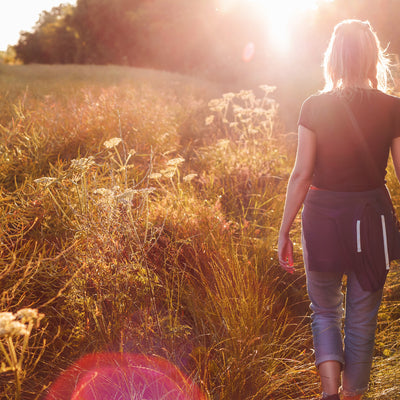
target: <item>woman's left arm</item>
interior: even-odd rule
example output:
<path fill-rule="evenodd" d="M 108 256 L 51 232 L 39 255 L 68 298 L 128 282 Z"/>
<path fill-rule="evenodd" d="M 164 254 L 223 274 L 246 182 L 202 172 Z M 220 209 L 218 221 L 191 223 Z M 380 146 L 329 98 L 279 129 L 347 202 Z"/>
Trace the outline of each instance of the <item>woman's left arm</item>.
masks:
<path fill-rule="evenodd" d="M 278 239 L 278 249 L 279 263 L 284 270 L 290 273 L 294 273 L 293 262 L 293 245 L 289 237 L 290 230 L 293 222 L 298 212 L 302 205 L 311 183 L 314 170 L 314 166 L 316 157 L 316 136 L 314 132 L 300 124 L 298 131 L 298 146 L 295 164 L 288 183 L 284 211 Z"/>
<path fill-rule="evenodd" d="M 391 149 L 391 153 L 394 166 L 396 175 L 400 183 L 400 137 L 397 137 L 392 140 Z"/>

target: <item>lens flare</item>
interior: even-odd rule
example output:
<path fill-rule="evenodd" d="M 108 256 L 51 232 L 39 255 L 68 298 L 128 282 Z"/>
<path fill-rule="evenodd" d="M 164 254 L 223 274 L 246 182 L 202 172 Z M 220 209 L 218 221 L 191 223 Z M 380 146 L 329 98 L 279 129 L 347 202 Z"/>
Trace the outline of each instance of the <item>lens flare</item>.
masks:
<path fill-rule="evenodd" d="M 244 62 L 248 62 L 252 60 L 254 56 L 255 52 L 255 44 L 252 42 L 248 42 L 243 49 L 242 58 Z"/>
<path fill-rule="evenodd" d="M 151 356 L 115 353 L 103 353 L 101 354 L 90 354 L 85 356 L 61 375 L 52 386 L 45 400 L 87 400 L 110 399 L 130 400 L 134 399 L 159 400 L 207 400 L 199 388 L 192 382 L 176 367 L 166 360 L 159 357 Z"/>

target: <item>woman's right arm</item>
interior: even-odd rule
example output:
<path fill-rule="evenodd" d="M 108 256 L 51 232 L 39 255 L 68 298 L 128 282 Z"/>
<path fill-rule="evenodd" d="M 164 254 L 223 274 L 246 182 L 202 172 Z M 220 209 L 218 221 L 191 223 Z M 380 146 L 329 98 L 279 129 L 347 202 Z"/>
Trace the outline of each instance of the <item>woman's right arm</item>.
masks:
<path fill-rule="evenodd" d="M 278 241 L 278 249 L 279 263 L 284 270 L 291 273 L 294 272 L 293 263 L 293 246 L 289 237 L 289 233 L 293 222 L 298 212 L 302 205 L 310 186 L 313 174 L 316 155 L 316 136 L 314 132 L 300 125 L 298 131 L 298 146 L 295 164 L 288 183 L 284 211 Z"/>
<path fill-rule="evenodd" d="M 400 137 L 397 137 L 392 140 L 391 149 L 392 158 L 397 178 L 400 182 Z"/>

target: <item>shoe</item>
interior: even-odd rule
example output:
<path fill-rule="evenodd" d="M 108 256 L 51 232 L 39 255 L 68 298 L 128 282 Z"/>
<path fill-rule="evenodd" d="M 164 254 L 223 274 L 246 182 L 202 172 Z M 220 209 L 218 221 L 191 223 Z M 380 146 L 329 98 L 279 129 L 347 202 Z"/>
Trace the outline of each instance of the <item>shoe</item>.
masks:
<path fill-rule="evenodd" d="M 325 397 L 321 397 L 320 400 L 340 400 L 339 394 L 332 394 L 334 395 L 330 395 Z"/>

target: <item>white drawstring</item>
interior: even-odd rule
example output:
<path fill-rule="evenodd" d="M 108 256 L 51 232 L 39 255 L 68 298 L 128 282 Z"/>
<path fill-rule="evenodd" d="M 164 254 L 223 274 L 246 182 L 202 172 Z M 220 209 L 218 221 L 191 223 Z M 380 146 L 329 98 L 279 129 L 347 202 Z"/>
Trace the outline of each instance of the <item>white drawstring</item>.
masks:
<path fill-rule="evenodd" d="M 384 251 L 385 257 L 386 269 L 389 270 L 390 268 L 390 264 L 388 250 L 387 239 L 387 235 L 386 228 L 385 219 L 384 215 L 381 215 L 381 220 L 383 233 L 383 237 Z"/>
<path fill-rule="evenodd" d="M 360 229 L 360 225 L 361 221 L 359 220 L 358 219 L 356 224 L 357 238 L 357 252 L 361 253 L 361 242 Z"/>
<path fill-rule="evenodd" d="M 381 215 L 381 219 L 383 238 L 384 252 L 386 268 L 388 271 L 390 268 L 390 264 L 388 248 L 387 237 L 385 218 L 384 215 Z M 356 223 L 357 241 L 357 251 L 358 253 L 362 252 L 361 243 L 361 221 L 357 219 Z"/>

